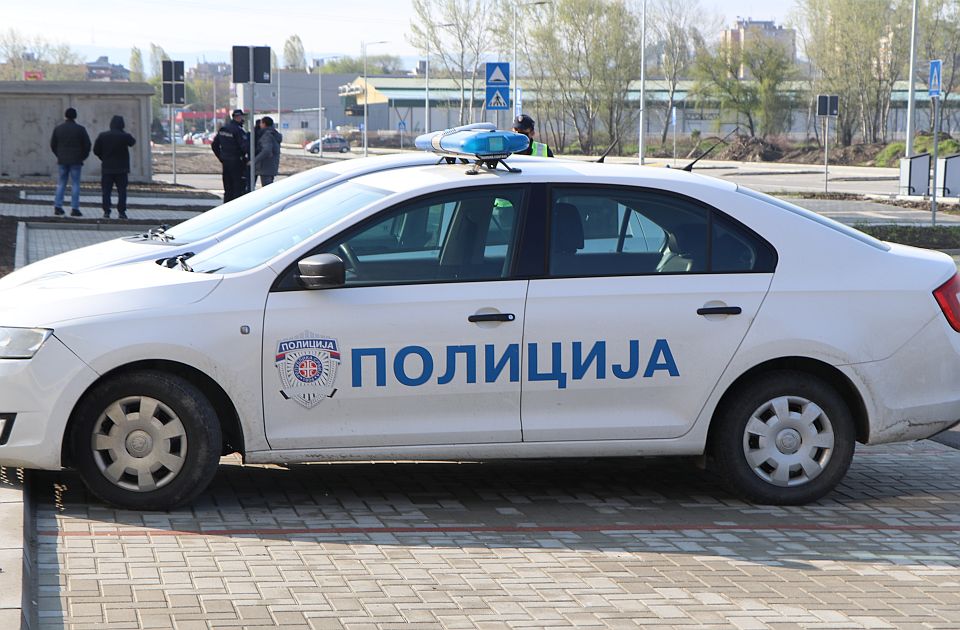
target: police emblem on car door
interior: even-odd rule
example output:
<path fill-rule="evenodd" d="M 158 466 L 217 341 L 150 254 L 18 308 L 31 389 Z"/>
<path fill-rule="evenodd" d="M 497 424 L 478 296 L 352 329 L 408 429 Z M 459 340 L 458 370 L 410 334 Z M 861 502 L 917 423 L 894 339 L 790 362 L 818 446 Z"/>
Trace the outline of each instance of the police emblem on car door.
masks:
<path fill-rule="evenodd" d="M 337 340 L 306 331 L 298 336 L 282 340 L 278 343 L 275 363 L 282 386 L 280 392 L 284 398 L 295 401 L 308 409 L 312 408 L 326 398 L 332 397 L 337 392 L 334 388 L 340 356 Z"/>

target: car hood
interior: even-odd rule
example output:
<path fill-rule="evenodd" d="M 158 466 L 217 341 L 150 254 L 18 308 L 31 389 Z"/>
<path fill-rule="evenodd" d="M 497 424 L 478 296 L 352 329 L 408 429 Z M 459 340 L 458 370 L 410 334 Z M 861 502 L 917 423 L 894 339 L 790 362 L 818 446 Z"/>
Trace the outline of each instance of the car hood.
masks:
<path fill-rule="evenodd" d="M 0 291 L 51 276 L 80 273 L 98 268 L 146 260 L 152 260 L 177 254 L 176 248 L 159 241 L 131 238 L 119 238 L 69 251 L 46 258 L 20 268 L 0 279 Z"/>
<path fill-rule="evenodd" d="M 83 273 L 64 275 L 41 279 L 0 292 L 0 326 L 31 327 L 54 327 L 58 324 L 79 319 L 112 316 L 121 313 L 145 310 L 166 311 L 200 301 L 212 291 L 221 280 L 222 276 L 187 272 L 179 269 L 169 269 L 151 262 L 140 262 L 135 264 L 107 267 Z"/>

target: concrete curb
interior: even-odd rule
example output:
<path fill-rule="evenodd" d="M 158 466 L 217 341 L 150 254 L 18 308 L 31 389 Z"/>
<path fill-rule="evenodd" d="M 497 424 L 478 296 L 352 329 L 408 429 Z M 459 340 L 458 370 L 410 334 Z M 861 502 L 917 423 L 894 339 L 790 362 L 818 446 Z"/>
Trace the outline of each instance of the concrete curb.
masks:
<path fill-rule="evenodd" d="M 0 467 L 0 628 L 32 628 L 28 623 L 29 614 L 24 612 L 30 609 L 29 589 L 24 588 L 26 582 L 32 580 L 33 570 L 32 558 L 26 552 L 26 537 L 32 534 L 32 522 L 27 522 L 24 496 L 24 469 Z"/>
<path fill-rule="evenodd" d="M 18 269 L 26 265 L 27 253 L 27 226 L 25 222 L 18 222 L 17 229 L 17 235 L 15 249 L 14 268 Z"/>

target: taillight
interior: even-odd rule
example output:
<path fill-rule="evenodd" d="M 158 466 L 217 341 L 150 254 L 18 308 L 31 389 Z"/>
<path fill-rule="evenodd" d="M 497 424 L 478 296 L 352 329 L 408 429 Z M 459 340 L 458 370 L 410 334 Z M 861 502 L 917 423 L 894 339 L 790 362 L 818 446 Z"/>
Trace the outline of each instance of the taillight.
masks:
<path fill-rule="evenodd" d="M 933 294 L 950 325 L 955 331 L 960 332 L 960 275 L 955 274 L 952 278 L 935 290 Z"/>

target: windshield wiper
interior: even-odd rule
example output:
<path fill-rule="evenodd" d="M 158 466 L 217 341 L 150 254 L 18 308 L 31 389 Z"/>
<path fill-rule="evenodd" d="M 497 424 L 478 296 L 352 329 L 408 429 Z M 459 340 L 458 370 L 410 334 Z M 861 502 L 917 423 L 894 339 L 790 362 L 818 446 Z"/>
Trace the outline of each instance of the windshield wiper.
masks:
<path fill-rule="evenodd" d="M 145 234 L 141 235 L 144 239 L 157 240 L 163 242 L 167 242 L 175 240 L 176 238 L 166 233 L 168 227 L 166 224 L 162 224 L 156 228 L 150 228 Z"/>
<path fill-rule="evenodd" d="M 193 254 L 182 254 L 184 255 L 177 256 L 176 260 L 179 265 L 181 269 L 189 272 L 193 272 L 192 267 L 185 261 Z"/>

